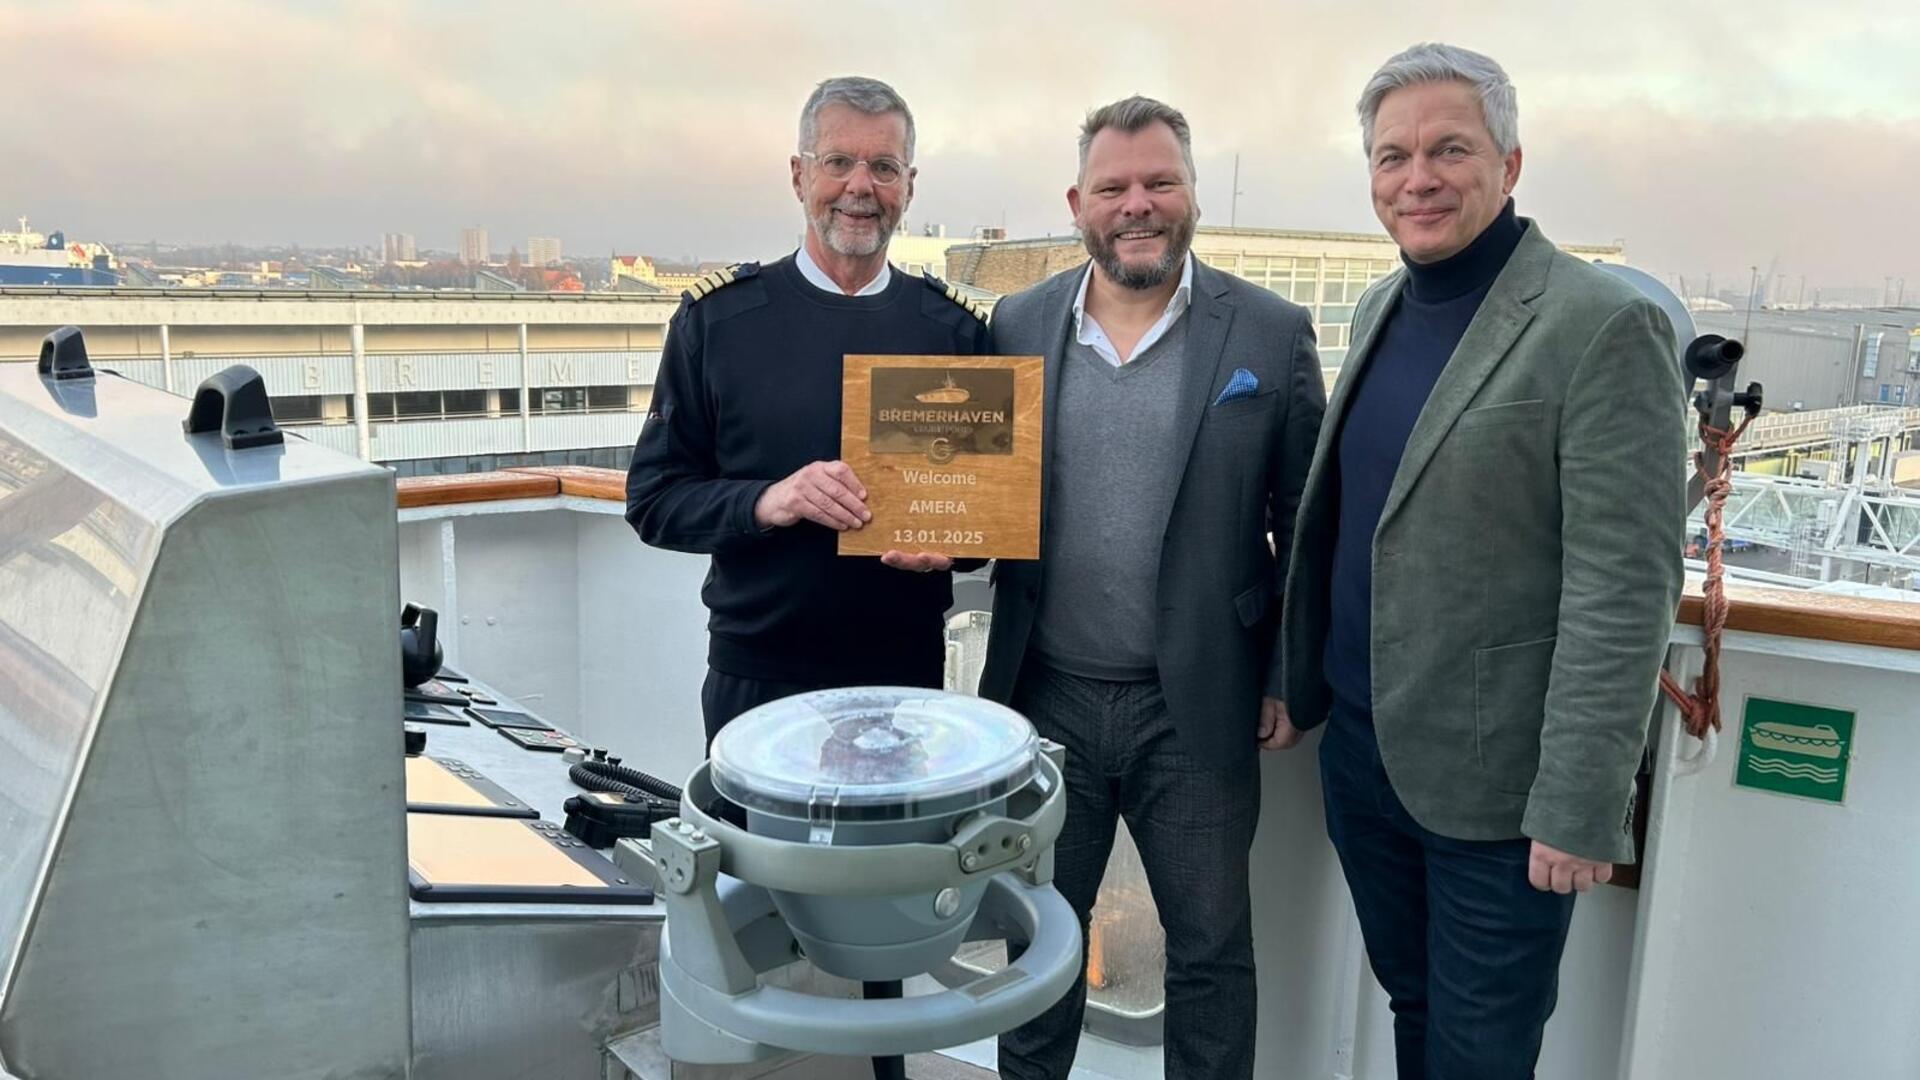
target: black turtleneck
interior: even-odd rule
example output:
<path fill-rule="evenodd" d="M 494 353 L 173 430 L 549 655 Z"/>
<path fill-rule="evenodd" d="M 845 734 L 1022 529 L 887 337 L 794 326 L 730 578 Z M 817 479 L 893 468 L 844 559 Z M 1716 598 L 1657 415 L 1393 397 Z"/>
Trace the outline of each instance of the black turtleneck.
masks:
<path fill-rule="evenodd" d="M 1444 368 L 1524 232 L 1510 199 L 1498 217 L 1460 253 L 1423 265 L 1404 258 L 1407 280 L 1378 335 L 1352 394 L 1337 444 L 1338 526 L 1332 569 L 1330 622 L 1325 653 L 1325 676 L 1342 711 L 1366 718 L 1371 712 L 1371 556 L 1376 529 L 1410 434 Z"/>

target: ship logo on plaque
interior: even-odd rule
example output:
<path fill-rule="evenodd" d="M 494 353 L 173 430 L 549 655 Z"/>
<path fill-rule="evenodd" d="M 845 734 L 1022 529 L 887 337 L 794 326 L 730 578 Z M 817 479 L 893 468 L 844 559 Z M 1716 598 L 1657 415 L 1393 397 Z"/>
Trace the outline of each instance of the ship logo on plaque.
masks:
<path fill-rule="evenodd" d="M 875 367 L 872 371 L 870 451 L 877 454 L 924 454 L 931 462 L 943 465 L 962 455 L 1010 455 L 1013 451 L 1014 372 L 1007 369 L 964 369 L 937 373 L 928 369 Z"/>
<path fill-rule="evenodd" d="M 970 400 L 971 392 L 965 388 L 958 386 L 950 372 L 945 375 L 943 386 L 914 395 L 917 402 L 925 404 L 961 404 Z"/>

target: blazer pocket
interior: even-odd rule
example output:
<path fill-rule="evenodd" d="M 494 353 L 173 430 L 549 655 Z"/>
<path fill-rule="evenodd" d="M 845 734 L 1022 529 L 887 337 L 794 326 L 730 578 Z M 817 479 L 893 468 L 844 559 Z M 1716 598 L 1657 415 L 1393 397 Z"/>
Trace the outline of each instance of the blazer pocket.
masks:
<path fill-rule="evenodd" d="M 1532 641 L 1480 649 L 1474 652 L 1475 725 L 1477 757 L 1487 785 L 1494 790 L 1512 794 L 1528 794 L 1538 769 L 1545 700 L 1550 680 L 1556 638 L 1550 637 Z"/>
<path fill-rule="evenodd" d="M 1528 399 L 1475 407 L 1464 411 L 1453 426 L 1456 431 L 1479 427 L 1525 423 L 1538 423 L 1543 419 L 1545 412 L 1544 402 L 1539 399 Z"/>
<path fill-rule="evenodd" d="M 1269 611 L 1271 591 L 1267 583 L 1264 581 L 1241 592 L 1234 597 L 1233 603 L 1243 627 L 1252 628 L 1259 625 Z"/>
<path fill-rule="evenodd" d="M 1270 409 L 1277 399 L 1279 385 L 1259 389 L 1255 394 L 1210 406 L 1206 413 L 1209 420 L 1225 420 L 1266 411 Z"/>

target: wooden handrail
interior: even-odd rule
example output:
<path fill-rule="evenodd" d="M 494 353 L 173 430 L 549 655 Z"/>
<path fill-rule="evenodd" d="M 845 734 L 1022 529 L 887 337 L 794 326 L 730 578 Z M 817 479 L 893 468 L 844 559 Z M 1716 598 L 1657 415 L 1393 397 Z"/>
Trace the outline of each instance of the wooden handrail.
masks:
<path fill-rule="evenodd" d="M 500 472 L 400 478 L 396 483 L 398 507 L 402 509 L 528 498 L 552 497 L 559 495 L 562 487 L 558 478 L 537 473 L 508 471 Z"/>
<path fill-rule="evenodd" d="M 1727 628 L 1731 630 L 1789 637 L 1914 650 L 1920 650 L 1920 604 L 1817 592 L 1758 588 L 1729 584 L 1726 591 L 1730 602 Z M 1701 625 L 1703 604 L 1697 583 L 1692 583 L 1683 597 L 1677 621 L 1689 625 Z"/>
<path fill-rule="evenodd" d="M 531 474 L 552 477 L 559 482 L 559 494 L 585 498 L 595 498 L 625 503 L 626 495 L 626 473 L 615 469 L 581 466 L 517 467 L 507 471 L 518 474 Z"/>

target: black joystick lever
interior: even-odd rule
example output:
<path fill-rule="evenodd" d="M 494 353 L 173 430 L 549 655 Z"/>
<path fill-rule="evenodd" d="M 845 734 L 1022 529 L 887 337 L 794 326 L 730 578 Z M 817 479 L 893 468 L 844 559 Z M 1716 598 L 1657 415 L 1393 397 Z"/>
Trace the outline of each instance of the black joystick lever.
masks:
<path fill-rule="evenodd" d="M 437 638 L 437 611 L 413 603 L 406 603 L 401 614 L 400 641 L 404 687 L 416 687 L 434 677 L 439 671 L 444 659 L 443 649 Z"/>

